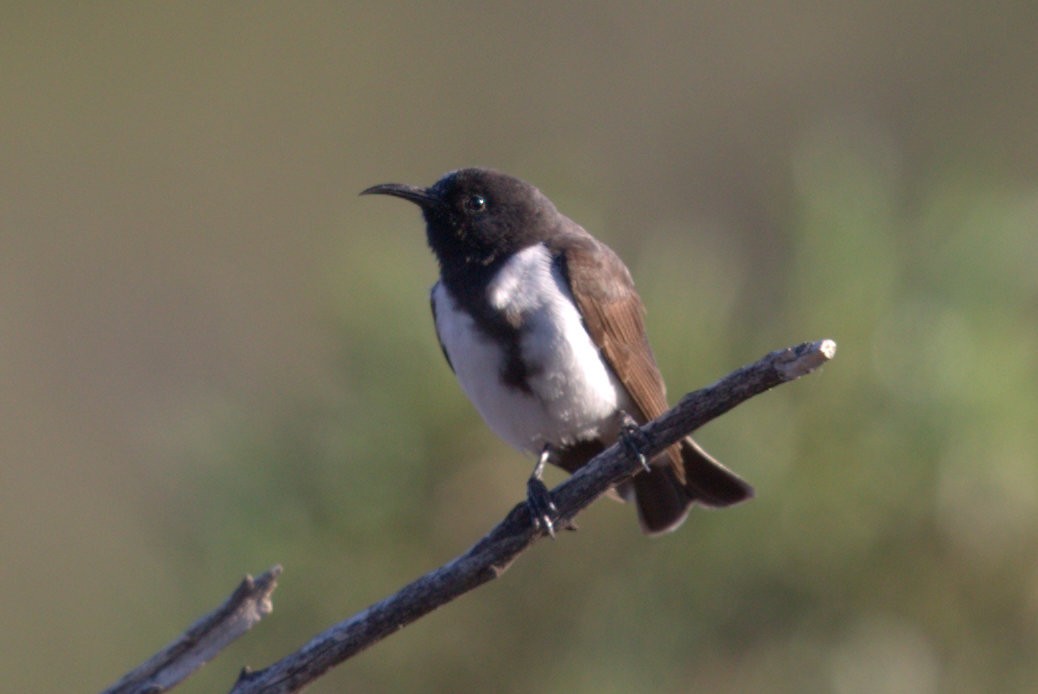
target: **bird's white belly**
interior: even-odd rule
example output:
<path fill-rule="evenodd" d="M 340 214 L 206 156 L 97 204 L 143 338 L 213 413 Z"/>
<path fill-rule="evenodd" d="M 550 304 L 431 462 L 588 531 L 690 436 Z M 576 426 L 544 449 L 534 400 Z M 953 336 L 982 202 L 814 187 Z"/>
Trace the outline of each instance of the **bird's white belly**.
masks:
<path fill-rule="evenodd" d="M 490 428 L 500 437 L 517 448 L 536 453 L 549 443 L 559 448 L 580 440 L 615 437 L 617 429 L 617 410 L 626 406 L 626 393 L 607 366 L 585 328 L 565 282 L 544 246 L 536 245 L 517 254 L 503 266 L 486 291 L 492 309 L 504 312 L 520 324 L 520 354 L 526 366 L 529 390 L 522 390 L 501 380 L 507 351 L 493 338 L 478 329 L 471 316 L 462 310 L 441 283 L 433 290 L 438 334 L 462 387 Z"/>

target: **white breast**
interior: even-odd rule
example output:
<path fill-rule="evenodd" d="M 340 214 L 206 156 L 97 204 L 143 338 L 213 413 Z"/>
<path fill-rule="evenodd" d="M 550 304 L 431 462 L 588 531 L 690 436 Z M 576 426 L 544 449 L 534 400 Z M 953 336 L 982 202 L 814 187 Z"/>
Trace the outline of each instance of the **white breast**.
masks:
<path fill-rule="evenodd" d="M 521 326 L 520 352 L 530 375 L 530 393 L 507 386 L 501 380 L 504 352 L 497 342 L 477 329 L 472 318 L 460 308 L 441 282 L 433 290 L 437 332 L 463 389 L 492 430 L 511 445 L 536 454 L 547 443 L 562 447 L 575 441 L 616 435 L 616 410 L 626 405 L 626 393 L 609 369 L 585 329 L 560 270 L 552 264 L 549 252 L 543 245 L 535 245 L 517 254 L 501 268 L 487 289 L 486 298 L 492 308 L 504 312 Z"/>

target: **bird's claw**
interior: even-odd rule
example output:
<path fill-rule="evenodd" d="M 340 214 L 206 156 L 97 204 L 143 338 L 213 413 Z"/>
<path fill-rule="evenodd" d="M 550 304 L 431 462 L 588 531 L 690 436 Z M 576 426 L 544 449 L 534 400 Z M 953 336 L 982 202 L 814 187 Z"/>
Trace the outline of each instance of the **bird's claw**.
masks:
<path fill-rule="evenodd" d="M 550 492 L 542 481 L 536 477 L 532 476 L 528 479 L 527 488 L 527 503 L 535 526 L 541 529 L 554 539 L 555 535 L 555 523 L 559 518 L 558 510 L 553 501 Z"/>
<path fill-rule="evenodd" d="M 620 440 L 623 446 L 630 456 L 638 461 L 647 473 L 650 469 L 649 463 L 643 451 L 651 446 L 651 441 L 629 414 L 622 412 L 622 418 L 620 434 Z"/>

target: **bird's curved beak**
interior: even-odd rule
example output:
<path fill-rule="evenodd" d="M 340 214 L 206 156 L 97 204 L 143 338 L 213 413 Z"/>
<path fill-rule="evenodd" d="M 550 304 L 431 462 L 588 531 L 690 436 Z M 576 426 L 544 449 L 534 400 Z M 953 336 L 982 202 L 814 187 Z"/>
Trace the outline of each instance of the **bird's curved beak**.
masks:
<path fill-rule="evenodd" d="M 411 201 L 424 209 L 438 206 L 441 202 L 439 198 L 431 193 L 429 189 L 406 184 L 392 183 L 385 183 L 372 186 L 364 190 L 359 194 L 364 195 L 375 194 L 388 195 Z"/>

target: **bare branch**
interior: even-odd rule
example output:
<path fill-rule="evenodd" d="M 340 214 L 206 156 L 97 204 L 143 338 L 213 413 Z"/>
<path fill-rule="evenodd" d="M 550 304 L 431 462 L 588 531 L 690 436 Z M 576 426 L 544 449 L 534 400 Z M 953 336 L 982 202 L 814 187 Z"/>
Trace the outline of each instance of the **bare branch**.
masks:
<path fill-rule="evenodd" d="M 214 611 L 204 616 L 187 629 L 183 634 L 161 651 L 123 677 L 102 694 L 149 694 L 167 691 L 181 682 L 272 611 L 271 595 L 277 586 L 277 580 L 283 567 L 276 565 L 256 578 L 247 575 L 229 598 Z"/>
<path fill-rule="evenodd" d="M 461 556 L 415 581 L 389 597 L 321 633 L 302 648 L 261 671 L 243 671 L 231 694 L 297 692 L 329 669 L 458 596 L 502 574 L 516 557 L 543 535 L 533 524 L 526 503 L 520 503 L 492 531 Z M 650 457 L 751 397 L 813 371 L 835 355 L 835 341 L 823 340 L 773 352 L 754 364 L 739 369 L 713 385 L 685 396 L 676 407 L 641 428 L 650 444 L 644 453 Z M 616 444 L 599 455 L 552 491 L 563 524 L 618 482 L 636 472 L 641 465 Z"/>

